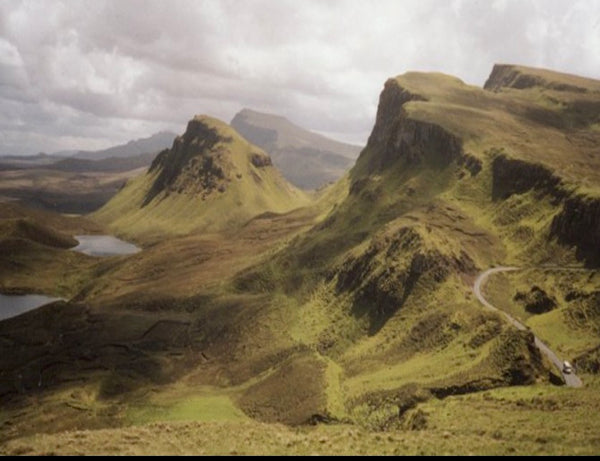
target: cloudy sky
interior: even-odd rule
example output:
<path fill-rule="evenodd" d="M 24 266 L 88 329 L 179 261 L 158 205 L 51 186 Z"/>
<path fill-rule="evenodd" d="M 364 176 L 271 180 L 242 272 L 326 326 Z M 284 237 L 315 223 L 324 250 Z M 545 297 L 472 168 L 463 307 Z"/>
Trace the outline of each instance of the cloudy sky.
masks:
<path fill-rule="evenodd" d="M 289 0 L 29 0 L 1 0 L 0 11 L 0 154 L 28 154 L 66 149 L 100 149 L 167 129 L 180 133 L 195 113 L 206 113 L 228 121 L 243 107 L 284 115 L 302 126 L 359 144 L 364 143 L 373 124 L 379 94 L 386 78 L 412 70 L 434 70 L 456 75 L 468 83 L 482 85 L 495 62 L 518 63 L 600 78 L 600 0 Z"/>

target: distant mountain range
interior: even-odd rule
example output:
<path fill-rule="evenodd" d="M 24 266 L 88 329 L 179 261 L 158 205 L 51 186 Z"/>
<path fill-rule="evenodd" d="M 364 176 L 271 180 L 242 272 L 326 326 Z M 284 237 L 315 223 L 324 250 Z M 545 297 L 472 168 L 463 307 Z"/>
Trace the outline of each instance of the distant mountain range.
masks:
<path fill-rule="evenodd" d="M 340 178 L 346 171 L 350 169 L 361 150 L 360 146 L 347 144 L 333 140 L 300 127 L 281 116 L 259 112 L 248 109 L 243 109 L 231 120 L 231 126 L 249 141 L 265 150 L 273 159 L 274 164 L 291 183 L 304 189 L 315 189 Z"/>
<path fill-rule="evenodd" d="M 150 165 L 155 156 L 162 150 L 171 146 L 176 136 L 175 133 L 163 131 L 148 137 L 130 141 L 124 144 L 97 151 L 62 151 L 49 154 L 43 153 L 27 156 L 10 155 L 6 156 L 0 156 L 0 170 L 32 168 L 45 168 L 49 169 L 74 172 L 93 171 L 126 171 Z"/>
<path fill-rule="evenodd" d="M 149 137 L 130 141 L 125 144 L 115 146 L 107 149 L 95 151 L 78 151 L 71 156 L 78 159 L 95 160 L 99 160 L 109 158 L 116 158 L 133 157 L 142 154 L 153 153 L 157 153 L 162 150 L 171 146 L 177 134 L 166 131 L 161 131 Z"/>
<path fill-rule="evenodd" d="M 248 141 L 261 148 L 272 157 L 273 163 L 287 180 L 294 185 L 306 190 L 317 189 L 342 177 L 353 165 L 362 147 L 336 141 L 298 126 L 281 116 L 243 109 L 231 120 L 231 126 Z M 97 151 L 73 150 L 56 152 L 49 154 L 43 153 L 27 156 L 0 156 L 0 170 L 41 168 L 71 172 L 107 172 L 126 171 L 150 165 L 155 156 L 161 151 L 172 146 L 177 134 L 166 131 L 162 131 L 149 137 L 130 141 L 124 144 Z"/>

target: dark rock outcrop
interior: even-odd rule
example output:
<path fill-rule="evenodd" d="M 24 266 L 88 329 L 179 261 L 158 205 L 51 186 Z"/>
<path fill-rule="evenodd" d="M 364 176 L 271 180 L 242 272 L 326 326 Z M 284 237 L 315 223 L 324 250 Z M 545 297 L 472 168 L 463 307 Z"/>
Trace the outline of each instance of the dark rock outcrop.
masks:
<path fill-rule="evenodd" d="M 550 233 L 552 237 L 556 237 L 561 244 L 576 247 L 576 254 L 579 259 L 584 261 L 587 266 L 596 268 L 600 266 L 600 199 L 581 196 L 570 197 L 565 201 L 562 210 L 554 218 L 551 225 Z"/>
<path fill-rule="evenodd" d="M 482 161 L 476 157 L 472 155 L 468 154 L 464 154 L 458 158 L 458 164 L 465 167 L 472 177 L 477 175 L 482 169 Z"/>
<path fill-rule="evenodd" d="M 549 312 L 557 307 L 557 303 L 556 298 L 547 294 L 546 292 L 537 286 L 533 286 L 529 293 L 519 292 L 515 295 L 514 300 L 523 304 L 526 311 L 535 314 L 540 314 Z"/>
<path fill-rule="evenodd" d="M 158 171 L 159 173 L 145 199 L 144 206 L 151 202 L 161 192 L 172 189 L 176 182 L 182 175 L 186 169 L 195 169 L 197 175 L 205 188 L 210 190 L 218 188 L 218 179 L 225 179 L 225 173 L 211 153 L 215 145 L 222 139 L 215 129 L 211 128 L 200 119 L 194 118 L 188 122 L 187 128 L 184 134 L 176 138 L 171 149 L 166 149 L 161 152 L 152 163 L 149 172 L 151 173 Z M 195 160 L 193 166 L 191 160 Z"/>
<path fill-rule="evenodd" d="M 272 162 L 271 158 L 267 155 L 263 153 L 252 153 L 251 156 L 251 162 L 255 167 L 260 168 L 267 166 L 272 166 Z"/>
<path fill-rule="evenodd" d="M 400 86 L 396 80 L 390 79 L 386 83 L 380 97 L 376 122 L 368 141 L 367 147 L 360 157 L 367 156 L 367 174 L 382 172 L 401 159 L 412 165 L 429 158 L 436 165 L 443 168 L 462 156 L 462 141 L 439 125 L 410 118 L 402 106 L 410 101 L 427 101 L 423 96 L 415 94 Z"/>
<path fill-rule="evenodd" d="M 503 200 L 514 194 L 521 194 L 532 190 L 536 190 L 543 194 L 549 194 L 558 199 L 564 198 L 566 194 L 560 186 L 562 181 L 549 170 L 543 166 L 538 164 L 534 164 L 521 160 L 513 159 L 509 158 L 504 155 L 499 155 L 493 160 L 492 165 L 493 180 L 492 187 L 492 198 L 495 200 Z"/>

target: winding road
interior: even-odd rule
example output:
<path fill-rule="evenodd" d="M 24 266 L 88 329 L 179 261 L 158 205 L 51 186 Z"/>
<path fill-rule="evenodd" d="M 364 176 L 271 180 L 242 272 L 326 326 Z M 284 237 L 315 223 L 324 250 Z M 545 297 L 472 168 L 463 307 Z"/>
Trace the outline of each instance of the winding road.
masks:
<path fill-rule="evenodd" d="M 485 271 L 478 276 L 473 285 L 473 291 L 478 300 L 485 306 L 490 309 L 497 311 L 504 315 L 509 322 L 519 330 L 529 330 L 526 326 L 507 313 L 489 303 L 484 297 L 481 292 L 482 287 L 485 283 L 490 275 L 502 272 L 508 272 L 520 270 L 518 267 L 496 267 Z M 567 386 L 572 387 L 582 387 L 582 380 L 574 373 L 567 374 L 563 372 L 563 361 L 544 343 L 536 336 L 534 336 L 535 344 L 538 348 L 555 366 L 560 371 Z"/>

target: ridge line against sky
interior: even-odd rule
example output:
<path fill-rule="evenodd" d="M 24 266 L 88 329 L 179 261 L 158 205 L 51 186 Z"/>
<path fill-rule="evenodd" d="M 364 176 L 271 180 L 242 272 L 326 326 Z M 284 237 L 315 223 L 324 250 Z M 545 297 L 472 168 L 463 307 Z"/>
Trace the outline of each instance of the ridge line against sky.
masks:
<path fill-rule="evenodd" d="M 369 2 L 350 0 L 116 0 L 2 0 L 0 10 L 0 155 L 51 152 L 66 149 L 98 150 L 168 129 L 179 133 L 194 113 L 207 113 L 228 122 L 243 107 L 282 115 L 299 125 L 349 143 L 364 144 L 373 125 L 379 94 L 386 79 L 410 70 L 437 71 L 454 75 L 471 84 L 482 86 L 494 63 L 513 63 L 556 70 L 600 79 L 600 0 L 522 0 L 380 0 Z"/>

